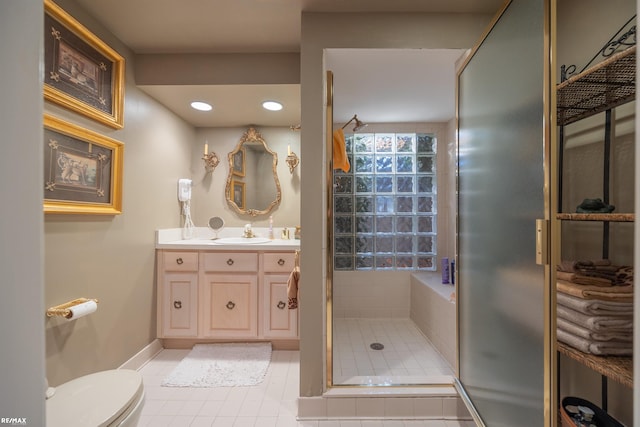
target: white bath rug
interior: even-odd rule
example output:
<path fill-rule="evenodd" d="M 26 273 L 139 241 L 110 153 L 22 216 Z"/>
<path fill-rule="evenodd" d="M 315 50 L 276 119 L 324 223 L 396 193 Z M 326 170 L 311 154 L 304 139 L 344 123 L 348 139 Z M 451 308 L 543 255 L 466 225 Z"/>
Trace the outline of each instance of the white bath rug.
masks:
<path fill-rule="evenodd" d="M 192 350 L 162 382 L 162 386 L 179 387 L 214 387 L 253 386 L 262 382 L 269 366 L 271 358 L 271 343 L 227 343 L 223 344 L 196 344 Z"/>

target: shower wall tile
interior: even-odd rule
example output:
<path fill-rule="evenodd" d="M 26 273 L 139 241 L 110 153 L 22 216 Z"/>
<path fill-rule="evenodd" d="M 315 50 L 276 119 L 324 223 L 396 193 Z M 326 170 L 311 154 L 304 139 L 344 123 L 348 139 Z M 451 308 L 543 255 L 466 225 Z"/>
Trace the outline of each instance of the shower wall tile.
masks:
<path fill-rule="evenodd" d="M 409 317 L 410 303 L 410 272 L 394 271 L 336 271 L 334 275 L 333 302 L 334 315 L 338 317 Z"/>

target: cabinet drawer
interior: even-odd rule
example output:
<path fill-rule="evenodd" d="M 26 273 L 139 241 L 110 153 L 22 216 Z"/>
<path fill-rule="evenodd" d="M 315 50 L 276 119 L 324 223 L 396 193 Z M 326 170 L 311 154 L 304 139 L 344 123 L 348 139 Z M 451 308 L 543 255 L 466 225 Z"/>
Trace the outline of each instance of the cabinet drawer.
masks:
<path fill-rule="evenodd" d="M 235 252 L 233 253 L 203 253 L 204 272 L 258 272 L 258 253 L 253 253 Z"/>
<path fill-rule="evenodd" d="M 164 271 L 198 271 L 198 252 L 188 252 L 166 251 L 163 254 L 163 267 Z"/>
<path fill-rule="evenodd" d="M 295 253 L 263 253 L 264 269 L 265 272 L 274 273 L 289 273 L 293 270 L 295 261 Z"/>

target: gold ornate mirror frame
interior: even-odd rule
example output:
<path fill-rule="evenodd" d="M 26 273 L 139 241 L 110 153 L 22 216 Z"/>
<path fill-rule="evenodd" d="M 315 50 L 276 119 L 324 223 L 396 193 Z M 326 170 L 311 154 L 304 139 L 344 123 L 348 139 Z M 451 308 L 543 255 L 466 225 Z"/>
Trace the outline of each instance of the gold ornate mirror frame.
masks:
<path fill-rule="evenodd" d="M 262 136 L 255 128 L 249 128 L 243 135 L 234 150 L 228 153 L 228 161 L 229 171 L 226 184 L 225 195 L 228 204 L 237 214 L 255 216 L 268 214 L 281 203 L 281 188 L 277 173 L 277 164 L 278 162 L 277 153 L 271 150 Z M 275 199 L 268 204 L 265 209 L 257 209 L 253 207 L 247 207 L 246 201 L 246 186 L 250 184 L 251 172 L 247 170 L 246 158 L 247 152 L 252 150 L 246 150 L 245 143 L 260 143 L 267 153 L 272 156 L 272 173 L 275 185 Z M 241 157 L 243 164 L 239 165 L 234 164 L 234 160 Z M 242 194 L 235 195 L 236 187 L 242 191 Z M 239 206 L 237 202 L 241 202 Z"/>

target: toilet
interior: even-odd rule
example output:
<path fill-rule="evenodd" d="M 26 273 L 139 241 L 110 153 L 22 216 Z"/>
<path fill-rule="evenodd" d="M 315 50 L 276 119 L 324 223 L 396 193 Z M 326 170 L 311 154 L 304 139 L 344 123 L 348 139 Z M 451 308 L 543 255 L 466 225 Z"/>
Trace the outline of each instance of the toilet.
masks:
<path fill-rule="evenodd" d="M 138 423 L 144 402 L 144 390 L 142 377 L 140 373 L 134 370 L 122 369 L 116 369 L 94 373 L 75 379 L 56 387 L 47 388 L 46 413 L 46 427 L 135 427 Z"/>

